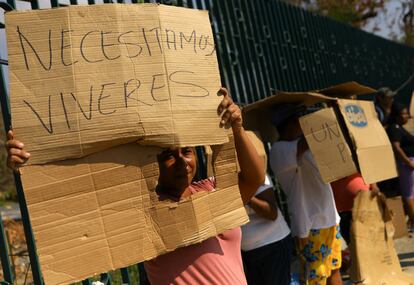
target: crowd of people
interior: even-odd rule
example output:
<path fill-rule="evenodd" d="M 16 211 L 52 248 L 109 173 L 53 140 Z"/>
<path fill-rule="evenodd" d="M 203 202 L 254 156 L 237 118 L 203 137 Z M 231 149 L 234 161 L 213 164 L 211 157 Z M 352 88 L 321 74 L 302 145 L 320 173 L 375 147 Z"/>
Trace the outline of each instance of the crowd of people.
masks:
<path fill-rule="evenodd" d="M 324 183 L 300 127 L 299 118 L 308 111 L 304 105 L 287 104 L 276 107 L 271 119 L 279 134 L 279 140 L 274 143 L 270 151 L 269 160 L 272 172 L 286 195 L 289 212 L 289 227 L 277 204 L 273 183 L 266 170 L 267 159 L 260 156 L 244 130 L 241 110 L 232 100 L 226 89 L 222 88 L 218 92 L 223 98 L 217 109 L 219 125 L 231 127 L 240 168 L 238 183 L 241 197 L 251 222 L 239 228 L 231 229 L 200 243 L 181 248 L 144 263 L 150 284 L 250 284 L 275 284 L 286 285 L 291 284 L 291 266 L 292 256 L 296 253 L 301 259 L 301 281 L 311 285 L 323 284 L 342 285 L 340 270 L 342 263 L 341 248 L 342 234 L 346 242 L 350 244 L 350 227 L 352 216 L 353 199 L 359 191 L 378 191 L 378 185 L 366 185 L 359 173 L 342 179 L 330 184 Z M 414 137 L 404 127 L 410 117 L 406 107 L 394 101 L 395 94 L 390 89 L 381 89 L 377 96 L 375 103 L 379 119 L 386 129 L 393 147 L 398 164 L 400 188 L 411 223 L 414 223 Z M 208 177 L 200 181 L 194 181 L 197 169 L 197 157 L 194 147 L 171 147 L 163 150 L 157 157 L 159 164 L 159 179 L 156 191 L 161 201 L 167 199 L 178 201 L 200 191 L 215 191 L 215 177 Z M 14 137 L 13 130 L 7 133 L 8 166 L 15 170 L 30 159 L 30 154 L 25 149 L 24 144 Z"/>

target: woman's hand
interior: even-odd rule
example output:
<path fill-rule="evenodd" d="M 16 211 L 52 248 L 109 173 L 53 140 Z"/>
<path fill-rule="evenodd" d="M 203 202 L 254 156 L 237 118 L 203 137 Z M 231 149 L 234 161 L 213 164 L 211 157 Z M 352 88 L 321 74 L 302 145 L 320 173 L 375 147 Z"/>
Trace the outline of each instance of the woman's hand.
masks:
<path fill-rule="evenodd" d="M 243 126 L 242 115 L 240 108 L 234 103 L 228 92 L 226 88 L 222 87 L 218 92 L 219 95 L 223 95 L 223 98 L 217 109 L 218 114 L 221 115 L 221 119 L 220 126 L 229 126 L 229 125 L 233 128 L 233 132 L 236 131 L 241 130 Z"/>
<path fill-rule="evenodd" d="M 26 152 L 24 149 L 24 145 L 23 143 L 19 141 L 14 139 L 14 135 L 12 130 L 10 130 L 7 134 L 7 141 L 5 145 L 7 152 L 8 156 L 7 159 L 7 163 L 8 167 L 15 171 L 17 171 L 20 166 L 27 162 L 27 161 L 30 157 L 30 153 Z"/>

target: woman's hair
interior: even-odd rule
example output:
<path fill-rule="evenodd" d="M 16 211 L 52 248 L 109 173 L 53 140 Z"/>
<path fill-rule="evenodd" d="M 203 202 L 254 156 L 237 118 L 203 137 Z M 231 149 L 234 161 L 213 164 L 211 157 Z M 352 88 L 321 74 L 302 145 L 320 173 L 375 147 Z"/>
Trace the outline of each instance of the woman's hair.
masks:
<path fill-rule="evenodd" d="M 389 122 L 392 124 L 397 123 L 399 117 L 401 113 L 406 107 L 404 104 L 398 102 L 394 102 L 392 106 L 390 115 Z"/>

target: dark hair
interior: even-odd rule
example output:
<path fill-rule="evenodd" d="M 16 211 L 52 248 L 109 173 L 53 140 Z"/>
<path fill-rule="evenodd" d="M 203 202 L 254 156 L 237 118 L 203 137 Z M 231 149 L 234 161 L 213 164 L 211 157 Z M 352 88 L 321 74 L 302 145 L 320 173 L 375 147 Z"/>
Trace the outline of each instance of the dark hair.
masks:
<path fill-rule="evenodd" d="M 404 104 L 397 102 L 395 102 L 392 104 L 391 111 L 389 119 L 389 122 L 392 124 L 397 123 L 399 117 L 402 111 L 407 108 Z"/>

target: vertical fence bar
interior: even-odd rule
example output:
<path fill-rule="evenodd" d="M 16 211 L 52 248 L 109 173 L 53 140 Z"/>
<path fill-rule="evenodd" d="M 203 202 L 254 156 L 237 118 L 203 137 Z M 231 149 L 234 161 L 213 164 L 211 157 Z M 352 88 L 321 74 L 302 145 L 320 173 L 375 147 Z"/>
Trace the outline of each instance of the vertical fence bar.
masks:
<path fill-rule="evenodd" d="M 259 12 L 262 16 L 261 28 L 263 35 L 263 46 L 265 50 L 266 60 L 269 71 L 270 86 L 270 95 L 275 93 L 280 84 L 281 80 L 280 73 L 280 67 L 279 63 L 277 59 L 275 43 L 275 39 L 272 33 L 272 24 L 268 14 L 270 7 L 269 1 L 262 1 L 262 5 L 258 5 Z"/>
<path fill-rule="evenodd" d="M 7 238 L 5 234 L 1 212 L 0 213 L 0 245 L 1 255 L 0 253 L 1 262 L 4 278 L 4 280 L 10 284 L 14 284 L 14 278 L 11 267 L 10 262 L 9 255 Z"/>
<path fill-rule="evenodd" d="M 121 273 L 122 284 L 129 284 L 127 285 L 131 284 L 131 278 L 130 280 L 129 272 L 128 268 L 122 268 L 120 269 Z"/>
<path fill-rule="evenodd" d="M 284 65 L 281 45 L 280 31 L 280 27 L 279 23 L 275 19 L 274 12 L 277 6 L 274 1 L 270 1 L 272 2 L 267 2 L 267 17 L 269 20 L 269 25 L 271 36 L 271 49 L 273 52 L 273 58 L 277 76 L 278 81 L 276 87 L 279 90 L 287 90 L 288 78 L 287 74 L 285 71 L 286 69 Z"/>
<path fill-rule="evenodd" d="M 29 257 L 32 269 L 34 283 L 37 285 L 42 285 L 43 283 L 41 274 L 40 265 L 38 260 L 34 238 L 30 221 L 29 215 L 25 198 L 19 173 L 14 173 L 14 177 L 18 196 L 19 205 L 21 213 L 24 230 L 26 241 L 28 248 L 29 253 Z M 6 133 L 10 130 L 11 126 L 11 119 L 8 98 L 6 91 L 2 68 L 0 68 L 0 100 L 4 124 Z"/>
<path fill-rule="evenodd" d="M 31 7 L 33 10 L 38 9 L 39 9 L 39 4 L 38 0 L 31 0 L 30 5 L 31 3 Z"/>
<path fill-rule="evenodd" d="M 255 101 L 271 95 L 271 78 L 270 80 L 271 71 L 268 66 L 266 55 L 268 54 L 267 49 L 265 44 L 266 38 L 264 34 L 263 27 L 265 24 L 263 23 L 264 17 L 258 17 L 258 12 L 264 0 L 260 0 L 256 2 L 248 1 L 246 3 L 248 12 L 250 20 L 250 25 L 254 42 L 254 55 L 256 59 L 256 63 L 257 69 L 256 68 L 257 75 L 259 82 L 260 87 L 259 92 L 255 98 L 254 97 Z M 252 99 L 249 103 L 255 102 Z"/>
<path fill-rule="evenodd" d="M 89 279 L 84 280 L 82 281 L 82 285 L 92 285 L 92 281 Z"/>
<path fill-rule="evenodd" d="M 101 282 L 105 284 L 103 285 L 112 285 L 112 281 L 111 277 L 109 273 L 103 273 L 99 276 L 101 276 L 100 279 Z"/>

